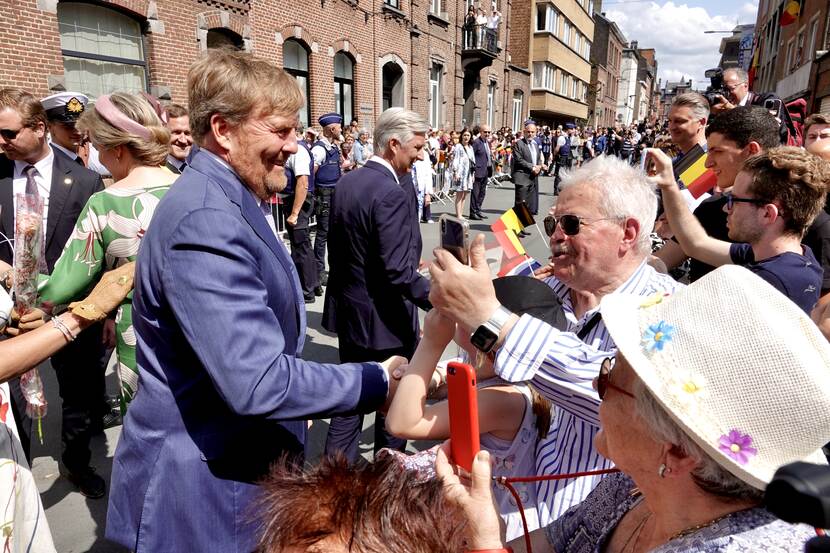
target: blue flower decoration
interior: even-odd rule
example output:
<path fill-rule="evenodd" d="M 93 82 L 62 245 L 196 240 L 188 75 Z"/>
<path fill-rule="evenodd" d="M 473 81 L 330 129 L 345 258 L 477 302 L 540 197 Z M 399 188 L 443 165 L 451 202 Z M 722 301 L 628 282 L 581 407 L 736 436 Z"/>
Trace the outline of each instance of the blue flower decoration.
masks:
<path fill-rule="evenodd" d="M 655 350 L 662 351 L 666 343 L 672 340 L 675 328 L 664 321 L 661 321 L 654 325 L 650 325 L 645 331 L 643 335 L 643 340 L 646 350 L 650 352 Z"/>

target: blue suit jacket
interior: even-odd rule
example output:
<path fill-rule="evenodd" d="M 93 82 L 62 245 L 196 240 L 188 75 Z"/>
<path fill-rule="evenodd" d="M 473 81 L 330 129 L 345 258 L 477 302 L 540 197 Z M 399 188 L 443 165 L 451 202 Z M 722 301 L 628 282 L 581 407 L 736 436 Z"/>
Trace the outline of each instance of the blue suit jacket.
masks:
<path fill-rule="evenodd" d="M 474 153 L 476 166 L 474 175 L 476 179 L 487 178 L 491 176 L 493 170 L 491 161 L 492 157 L 488 158 L 487 153 L 487 146 L 484 140 L 480 137 L 473 141 L 472 146 Z"/>
<path fill-rule="evenodd" d="M 399 348 L 413 351 L 418 339 L 419 327 L 416 306 L 429 310 L 429 281 L 417 272 L 422 245 L 417 215 L 417 201 L 415 189 L 408 173 L 398 184 L 389 169 L 374 161 L 368 161 L 364 167 L 345 174 L 339 181 L 331 212 L 328 246 L 330 268 L 323 319 L 324 328 L 337 333 L 340 340 L 364 348 L 376 350 Z"/>
<path fill-rule="evenodd" d="M 259 489 L 254 483 L 267 472 L 268 465 L 284 452 L 302 454 L 307 419 L 377 410 L 388 392 L 382 368 L 374 363 L 337 365 L 316 364 L 299 359 L 306 329 L 304 303 L 292 260 L 268 225 L 253 195 L 230 169 L 202 149 L 159 204 L 138 256 L 133 309 L 141 387 L 129 408 L 113 464 L 106 537 L 138 552 L 194 551 L 248 553 L 254 549 L 257 529 L 249 508 Z"/>

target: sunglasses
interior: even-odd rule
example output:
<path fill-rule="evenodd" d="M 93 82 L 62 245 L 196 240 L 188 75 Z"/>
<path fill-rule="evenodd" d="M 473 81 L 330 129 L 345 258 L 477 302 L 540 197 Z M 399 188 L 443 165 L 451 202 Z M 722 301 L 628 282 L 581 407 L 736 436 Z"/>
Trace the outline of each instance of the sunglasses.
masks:
<path fill-rule="evenodd" d="M 9 141 L 16 139 L 19 134 L 25 127 L 20 127 L 22 128 L 16 130 L 6 129 L 0 129 L 0 135 L 4 140 Z"/>
<path fill-rule="evenodd" d="M 564 234 L 570 236 L 578 235 L 581 225 L 588 224 L 589 221 L 593 222 L 605 220 L 615 220 L 618 218 L 583 218 L 579 216 L 571 214 L 566 214 L 558 217 L 551 215 L 546 216 L 543 222 L 546 233 L 549 237 L 553 235 L 556 229 L 557 225 L 560 226 Z"/>
<path fill-rule="evenodd" d="M 735 197 L 732 193 L 728 193 L 724 195 L 726 199 L 726 208 L 729 210 L 733 209 L 734 203 L 748 203 L 758 205 L 764 205 L 769 202 L 763 200 L 752 198 L 745 198 Z"/>
<path fill-rule="evenodd" d="M 596 380 L 596 389 L 600 400 L 603 400 L 609 388 L 617 391 L 632 398 L 636 398 L 633 394 L 617 386 L 610 382 L 611 374 L 614 364 L 614 358 L 605 358 L 601 364 L 599 375 Z"/>

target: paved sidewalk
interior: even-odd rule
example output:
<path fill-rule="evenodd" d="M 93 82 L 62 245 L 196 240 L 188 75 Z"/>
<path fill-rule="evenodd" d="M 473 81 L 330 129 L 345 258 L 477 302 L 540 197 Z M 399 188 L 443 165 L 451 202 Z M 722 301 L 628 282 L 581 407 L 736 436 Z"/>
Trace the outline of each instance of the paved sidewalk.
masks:
<path fill-rule="evenodd" d="M 94 500 L 86 499 L 66 479 L 59 477 L 57 462 L 60 451 L 60 399 L 57 392 L 57 382 L 50 365 L 47 361 L 40 367 L 49 403 L 49 413 L 43 422 L 44 444 L 33 443 L 33 472 L 40 492 L 57 550 L 61 553 L 123 553 L 129 551 L 103 539 L 106 516 L 106 498 Z M 307 305 L 308 331 L 304 353 L 305 358 L 322 362 L 338 362 L 336 336 L 321 328 L 323 301 L 319 297 L 314 304 Z M 488 188 L 484 206 L 485 221 L 470 221 L 471 233 L 489 232 L 489 226 L 507 209 L 513 206 L 514 191 L 511 182 L 504 182 L 500 188 Z M 93 465 L 105 480 L 109 481 L 115 448 L 121 428 L 117 427 L 106 431 L 105 435 L 93 438 Z M 318 458 L 323 448 L 328 425 L 327 420 L 315 420 L 311 427 L 307 452 L 311 461 Z M 533 236 L 521 240 L 528 252 L 544 264 L 549 254 L 547 238 L 530 227 Z M 541 220 L 554 202 L 552 178 L 544 177 L 540 179 L 540 214 L 537 218 L 541 230 Z M 432 259 L 432 249 L 438 245 L 438 224 L 421 224 L 424 260 Z M 455 212 L 451 199 L 444 204 L 433 204 L 432 213 L 435 222 L 441 214 Z M 112 394 L 117 388 L 117 377 L 110 369 L 107 376 L 107 386 Z M 364 425 L 364 437 L 371 440 L 373 417 L 367 416 Z M 367 458 L 371 456 L 371 445 L 361 444 L 361 452 Z M 409 448 L 420 449 L 430 444 L 415 442 Z M 464 210 L 465 217 L 469 211 L 469 199 Z M 447 355 L 454 355 L 455 351 L 448 348 Z"/>

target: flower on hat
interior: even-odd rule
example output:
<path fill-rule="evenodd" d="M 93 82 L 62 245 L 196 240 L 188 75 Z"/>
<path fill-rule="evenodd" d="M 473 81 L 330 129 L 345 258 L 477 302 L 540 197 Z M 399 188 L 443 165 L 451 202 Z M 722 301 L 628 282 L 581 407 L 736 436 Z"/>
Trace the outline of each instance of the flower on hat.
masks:
<path fill-rule="evenodd" d="M 708 397 L 707 379 L 702 375 L 689 372 L 672 375 L 667 392 L 680 404 L 688 410 L 696 412 L 700 402 Z"/>
<path fill-rule="evenodd" d="M 722 435 L 719 440 L 719 449 L 741 465 L 747 464 L 751 458 L 757 454 L 757 449 L 751 447 L 753 439 L 749 434 L 743 434 L 739 429 L 731 429 L 728 434 Z"/>
<path fill-rule="evenodd" d="M 675 329 L 672 325 L 670 325 L 664 321 L 660 321 L 659 323 L 649 326 L 645 331 L 643 335 L 643 341 L 645 349 L 650 352 L 655 350 L 662 351 L 666 343 L 667 342 L 672 340 Z"/>

